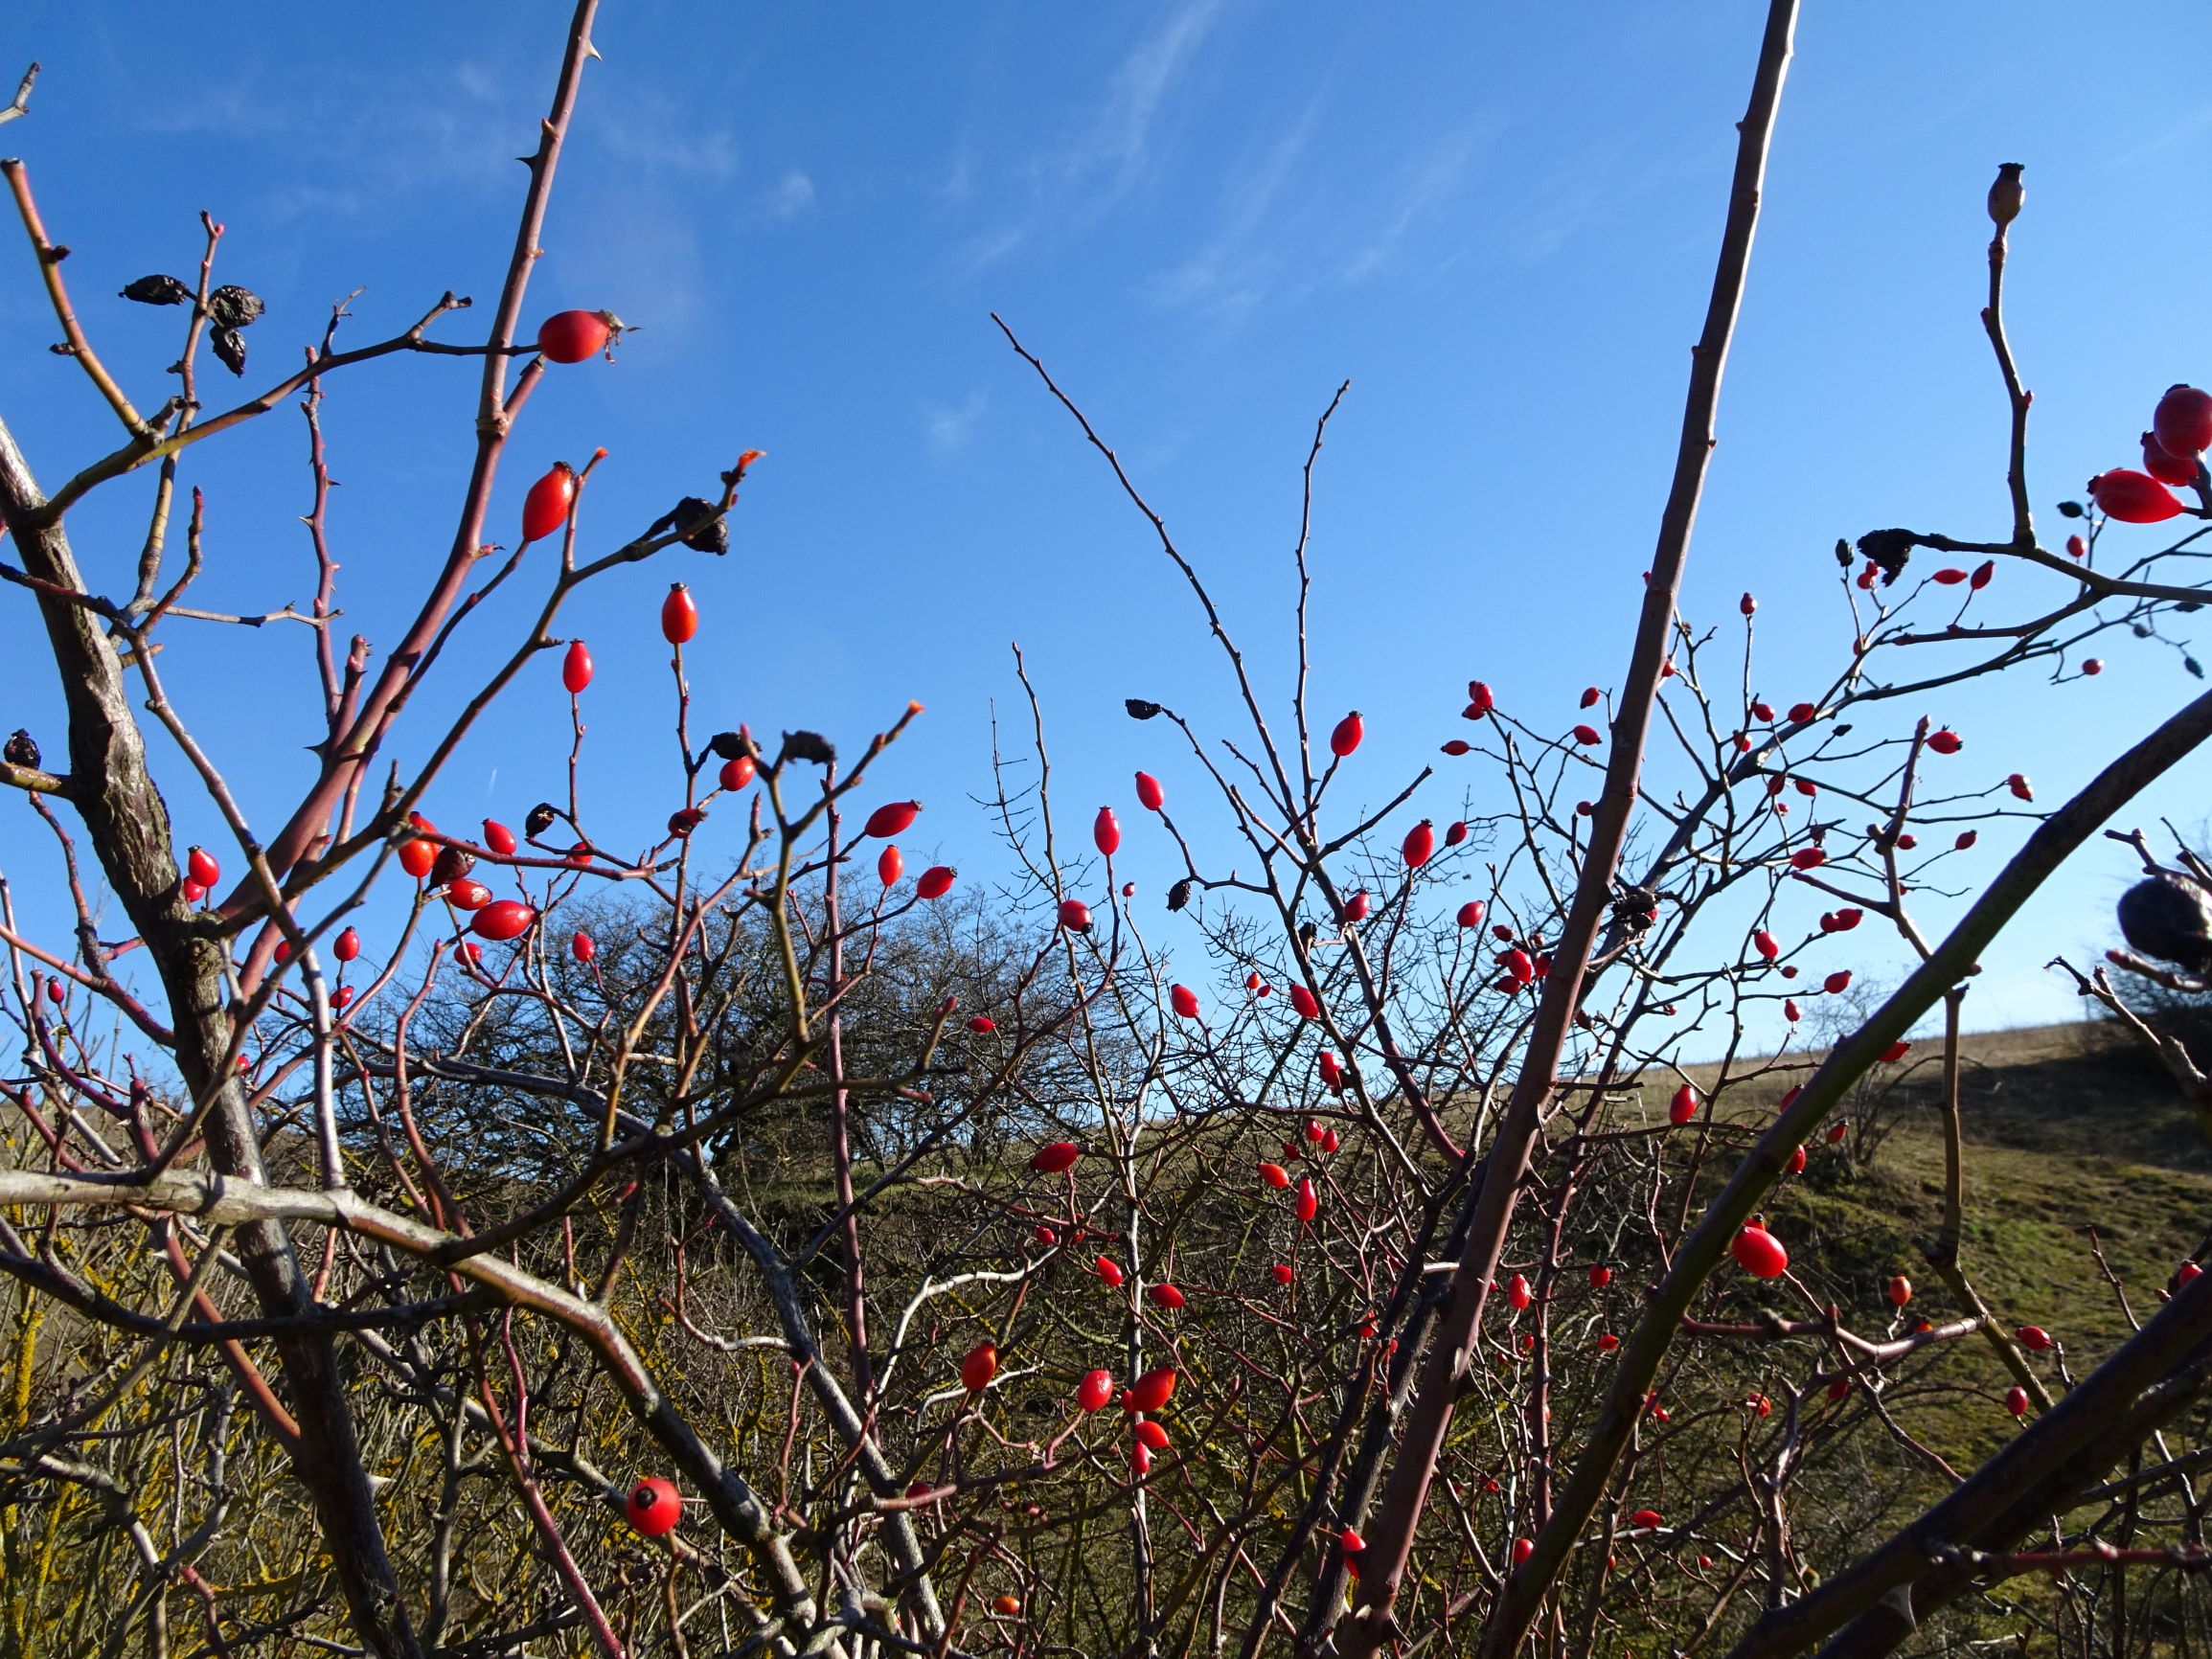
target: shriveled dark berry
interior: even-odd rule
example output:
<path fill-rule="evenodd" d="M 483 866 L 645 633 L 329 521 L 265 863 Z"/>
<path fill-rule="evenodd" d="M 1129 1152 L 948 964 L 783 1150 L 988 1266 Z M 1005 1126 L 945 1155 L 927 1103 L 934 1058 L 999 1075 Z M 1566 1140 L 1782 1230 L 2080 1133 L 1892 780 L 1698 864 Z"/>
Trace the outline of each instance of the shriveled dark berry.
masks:
<path fill-rule="evenodd" d="M 210 330 L 210 343 L 217 356 L 235 375 L 243 376 L 246 361 L 246 348 L 242 338 L 235 330 L 217 326 Z"/>
<path fill-rule="evenodd" d="M 468 875 L 476 861 L 473 855 L 464 849 L 456 846 L 445 846 L 441 849 L 433 864 L 429 880 L 433 887 L 445 886 Z"/>
<path fill-rule="evenodd" d="M 808 731 L 787 732 L 783 734 L 782 759 L 805 761 L 825 766 L 834 763 L 836 756 L 833 744 L 819 734 Z"/>
<path fill-rule="evenodd" d="M 527 835 L 534 838 L 540 836 L 556 823 L 559 816 L 559 810 L 550 803 L 540 802 L 531 808 L 525 818 L 525 830 Z"/>
<path fill-rule="evenodd" d="M 41 755 L 38 745 L 26 729 L 17 729 L 0 749 L 0 756 L 10 764 L 38 770 L 41 765 Z"/>
<path fill-rule="evenodd" d="M 263 302 L 250 290 L 234 284 L 216 288 L 209 298 L 208 312 L 213 322 L 219 328 L 236 330 L 249 326 L 262 314 L 265 308 Z"/>
<path fill-rule="evenodd" d="M 2117 906 L 2117 920 L 2129 944 L 2143 955 L 2173 964 L 2199 977 L 2212 971 L 2212 898 L 2195 882 L 2177 875 L 2157 875 L 2138 883 L 2124 893 Z"/>
<path fill-rule="evenodd" d="M 1137 720 L 1151 720 L 1162 712 L 1162 705 L 1144 699 L 1131 697 L 1125 699 L 1125 709 L 1130 717 Z"/>
<path fill-rule="evenodd" d="M 142 304 L 160 306 L 171 306 L 183 303 L 193 297 L 193 290 L 175 277 L 158 273 L 136 279 L 120 291 L 121 297 Z"/>

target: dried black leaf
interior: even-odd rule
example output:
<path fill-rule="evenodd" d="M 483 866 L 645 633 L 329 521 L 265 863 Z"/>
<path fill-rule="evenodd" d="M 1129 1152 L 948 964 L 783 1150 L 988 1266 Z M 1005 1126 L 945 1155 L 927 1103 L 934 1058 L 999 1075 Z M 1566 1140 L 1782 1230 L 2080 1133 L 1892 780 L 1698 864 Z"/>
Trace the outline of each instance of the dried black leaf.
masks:
<path fill-rule="evenodd" d="M 2132 625 L 2132 633 L 2138 638 L 2151 638 L 2154 630 L 2149 625 L 2139 622 Z"/>
<path fill-rule="evenodd" d="M 218 328 L 236 330 L 249 326 L 262 314 L 265 308 L 262 301 L 248 289 L 231 284 L 217 288 L 209 296 L 208 315 Z"/>
<path fill-rule="evenodd" d="M 1857 545 L 1859 553 L 1882 571 L 1884 585 L 1892 584 L 1904 570 L 1910 552 L 1922 539 L 1908 530 L 1893 528 L 1875 531 L 1861 536 Z"/>
<path fill-rule="evenodd" d="M 41 755 L 38 745 L 26 729 L 17 729 L 0 749 L 0 758 L 12 765 L 35 769 L 41 767 Z"/>
<path fill-rule="evenodd" d="M 560 815 L 558 809 L 549 803 L 540 802 L 531 808 L 525 819 L 525 830 L 527 835 L 534 838 L 540 836 L 556 823 Z"/>
<path fill-rule="evenodd" d="M 805 761 L 825 766 L 833 764 L 836 757 L 834 746 L 827 739 L 816 733 L 807 731 L 791 732 L 783 733 L 783 745 L 778 764 L 787 760 Z"/>
<path fill-rule="evenodd" d="M 1177 880 L 1168 891 L 1166 907 L 1171 912 L 1178 912 L 1186 906 L 1191 896 L 1192 882 L 1188 877 Z"/>
<path fill-rule="evenodd" d="M 1652 889 L 1632 885 L 1623 889 L 1614 900 L 1612 909 L 1615 922 L 1629 932 L 1639 935 L 1655 922 L 1658 900 L 1658 895 Z"/>
<path fill-rule="evenodd" d="M 2077 519 L 2085 516 L 2085 510 L 2079 502 L 2064 499 L 2058 504 L 2057 510 L 2063 517 Z"/>
<path fill-rule="evenodd" d="M 2174 607 L 2177 612 L 2186 614 L 2196 612 L 2203 608 L 2201 602 L 2192 601 L 2184 601 L 2176 602 Z"/>
<path fill-rule="evenodd" d="M 717 734 L 709 739 L 708 748 L 716 758 L 726 761 L 746 757 L 759 758 L 759 748 L 749 735 L 741 731 L 725 731 Z"/>
<path fill-rule="evenodd" d="M 685 547 L 724 556 L 730 548 L 727 518 L 717 505 L 696 497 L 685 497 L 678 503 L 673 514 L 674 525 Z"/>
<path fill-rule="evenodd" d="M 1853 561 L 1850 544 L 1845 538 L 1838 537 L 1835 547 L 1835 556 L 1839 566 L 1848 571 Z"/>
<path fill-rule="evenodd" d="M 193 297 L 193 290 L 176 278 L 159 273 L 136 279 L 120 291 L 120 296 L 138 303 L 158 306 L 171 306 L 182 303 Z"/>
<path fill-rule="evenodd" d="M 242 376 L 246 361 L 246 348 L 241 336 L 233 330 L 225 327 L 217 327 L 210 330 L 210 343 L 218 359 L 236 375 Z"/>
<path fill-rule="evenodd" d="M 2201 665 L 2194 657 L 2185 655 L 2183 659 L 2183 667 L 2192 676 L 2201 679 L 2204 678 L 2204 672 Z"/>
<path fill-rule="evenodd" d="M 2177 875 L 2159 875 L 2138 883 L 2123 895 L 2116 909 L 2121 933 L 2132 948 L 2143 955 L 2173 964 L 2199 977 L 2212 971 L 2212 907 L 2203 889 L 2195 882 Z"/>
<path fill-rule="evenodd" d="M 1125 708 L 1130 717 L 1137 720 L 1151 720 L 1162 712 L 1162 705 L 1144 699 L 1131 697 L 1125 699 Z"/>
<path fill-rule="evenodd" d="M 698 498 L 686 496 L 673 509 L 649 525 L 642 540 L 673 530 L 685 546 L 718 555 L 726 554 L 729 546 L 727 521 L 718 506 Z"/>

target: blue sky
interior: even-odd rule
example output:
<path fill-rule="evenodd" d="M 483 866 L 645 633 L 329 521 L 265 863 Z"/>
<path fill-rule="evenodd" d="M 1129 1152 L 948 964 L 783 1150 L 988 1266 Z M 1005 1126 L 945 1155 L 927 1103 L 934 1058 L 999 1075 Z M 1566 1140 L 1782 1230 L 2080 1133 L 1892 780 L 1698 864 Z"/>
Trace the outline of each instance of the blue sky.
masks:
<path fill-rule="evenodd" d="M 880 778 L 931 807 L 908 849 L 989 872 L 989 714 L 1019 704 L 1008 645 L 1020 642 L 1046 705 L 1069 830 L 1149 763 L 1188 803 L 1199 779 L 1119 705 L 1143 693 L 1225 730 L 1229 684 L 1180 585 L 1095 459 L 988 321 L 999 310 L 1087 409 L 1208 576 L 1269 691 L 1288 685 L 1288 554 L 1311 423 L 1340 380 L 1354 381 L 1322 464 L 1315 522 L 1315 710 L 1365 710 L 1362 792 L 1379 802 L 1452 734 L 1466 679 L 1479 674 L 1530 718 L 1563 725 L 1584 684 L 1616 685 L 1664 490 L 1763 8 L 1751 4 L 1353 7 L 1180 0 L 1152 6 L 760 9 L 619 3 L 606 8 L 528 310 L 607 306 L 639 326 L 616 363 L 557 373 L 510 448 L 495 524 L 548 460 L 609 448 L 586 522 L 611 544 L 752 445 L 769 451 L 737 513 L 734 556 L 626 573 L 579 621 L 600 665 L 591 799 L 607 840 L 640 839 L 670 808 L 667 670 L 653 618 L 672 574 L 693 581 L 706 621 L 692 674 L 704 723 L 824 729 L 855 747 L 915 696 L 930 712 Z M 2121 463 L 2168 382 L 2212 377 L 2190 335 L 2212 235 L 2188 206 L 2212 133 L 2199 65 L 2212 19 L 2189 5 L 1934 7 L 1915 2 L 1811 7 L 1790 82 L 1684 605 L 1713 623 L 1756 589 L 1769 665 L 1836 659 L 1833 539 L 1888 523 L 1996 536 L 2004 512 L 2002 397 L 1980 332 L 1984 192 L 1997 160 L 2028 163 L 2010 322 L 2036 405 L 2038 507 Z M 26 158 L 97 343 L 146 403 L 159 402 L 176 318 L 107 299 L 129 277 L 194 264 L 203 205 L 228 224 L 221 270 L 270 303 L 251 336 L 258 384 L 356 286 L 354 339 L 395 331 L 447 287 L 491 300 L 567 10 L 544 4 L 268 9 L 217 47 L 196 10 L 16 2 L 0 20 L 0 74 L 43 59 L 34 112 L 0 146 Z M 326 411 L 349 623 L 388 645 L 450 535 L 472 417 L 472 370 L 447 361 L 390 361 L 334 379 Z M 1933 705 L 1991 781 L 2023 765 L 2051 801 L 2193 692 L 2171 652 L 2110 640 L 2099 681 L 1961 691 Z M 303 633 L 205 633 L 170 656 L 175 692 L 264 823 L 305 777 L 312 698 Z M 289 411 L 194 454 L 212 510 L 204 605 L 262 609 L 309 594 L 303 429 Z M 102 407 L 63 359 L 21 243 L 0 239 L 1 410 L 50 481 L 112 441 Z M 2039 965 L 2102 949 L 2125 855 L 2088 851 L 1995 953 L 1968 1009 L 1979 1026 L 2069 1016 L 2076 1004 Z M 455 827 L 555 792 L 566 728 L 552 657 L 473 740 L 431 803 Z M 147 487 L 133 481 L 77 515 L 80 556 L 110 592 L 125 589 Z M 29 648 L 0 659 L 0 722 L 59 735 L 57 695 Z M 34 906 L 51 856 L 22 809 L 0 815 L 0 861 Z M 2131 817 L 2204 819 L 2201 760 Z M 168 765 L 182 840 L 217 829 Z M 1129 862 L 1155 891 L 1170 872 L 1142 834 Z M 1424 798 L 1442 818 L 1463 771 Z M 1989 871 L 2018 830 L 1983 836 Z"/>

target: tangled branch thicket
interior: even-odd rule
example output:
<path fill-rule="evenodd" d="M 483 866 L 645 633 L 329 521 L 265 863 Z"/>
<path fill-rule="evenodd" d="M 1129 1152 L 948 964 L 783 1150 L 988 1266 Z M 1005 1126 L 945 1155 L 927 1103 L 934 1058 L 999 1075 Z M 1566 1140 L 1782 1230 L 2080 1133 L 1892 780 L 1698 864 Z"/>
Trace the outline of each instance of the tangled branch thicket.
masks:
<path fill-rule="evenodd" d="M 1160 912 L 1117 875 L 1118 816 L 1071 823 L 1055 798 L 1045 709 L 1001 735 L 992 816 L 1006 882 L 903 869 L 890 776 L 913 706 L 867 741 L 696 730 L 683 664 L 697 616 L 679 586 L 665 616 L 680 749 L 666 836 L 635 852 L 603 844 L 580 804 L 589 663 L 567 659 L 576 744 L 567 780 L 513 831 L 457 836 L 425 813 L 482 711 L 561 650 L 570 602 L 608 572 L 727 535 L 754 451 L 643 536 L 604 537 L 589 514 L 592 466 L 539 481 L 550 528 L 503 557 L 486 531 L 493 485 L 536 391 L 606 327 L 575 313 L 530 345 L 523 298 L 590 48 L 594 0 L 581 0 L 535 152 L 513 258 L 481 343 L 447 344 L 454 295 L 389 340 L 340 350 L 343 307 L 302 370 L 214 415 L 201 348 L 232 357 L 258 309 L 215 282 L 222 228 L 209 220 L 198 278 L 132 284 L 185 308 L 176 394 L 144 414 L 106 363 L 19 161 L 2 164 L 67 354 L 116 417 L 118 446 L 42 482 L 0 426 L 0 515 L 69 713 L 59 754 L 21 733 L 0 770 L 46 838 L 39 880 L 75 911 L 67 938 L 34 938 L 0 883 L 16 1062 L 0 1085 L 0 1316 L 11 1347 L 0 1434 L 0 1650 L 194 1654 L 1507 1652 L 1886 1653 L 1915 1632 L 2045 1632 L 2068 1653 L 2201 1652 L 2212 1639 L 2201 1498 L 2212 1289 L 2186 1262 L 2164 1287 L 2111 1279 L 2130 1334 L 2074 1352 L 1978 1288 L 1957 1081 L 1964 987 L 2027 897 L 2133 797 L 2212 736 L 2212 694 L 2144 729 L 1995 872 L 1973 855 L 1979 825 L 2029 811 L 2027 779 L 1986 780 L 1930 711 L 1961 681 L 2079 675 L 2090 644 L 2198 606 L 2193 530 L 2149 550 L 2136 521 L 2212 518 L 2212 476 L 2187 456 L 2189 504 L 2105 474 L 2055 552 L 2039 532 L 2002 289 L 2019 170 L 1992 191 L 1988 332 L 2009 400 L 2009 523 L 1981 539 L 1891 528 L 1837 545 L 1846 648 L 1824 674 L 1763 661 L 1754 596 L 1715 624 L 1677 604 L 1795 20 L 1788 0 L 1768 14 L 1671 492 L 1625 678 L 1562 728 L 1475 679 L 1445 755 L 1482 783 L 1363 776 L 1362 723 L 1307 703 L 1311 511 L 1333 399 L 1305 457 L 1291 622 L 1301 676 L 1288 704 L 1261 695 L 1197 566 L 1038 353 L 1006 340 L 1118 481 L 1191 594 L 1249 718 L 1229 737 L 1133 698 L 1160 757 L 1126 831 L 1172 839 L 1184 871 Z M 321 409 L 356 364 L 426 352 L 481 358 L 474 465 L 448 551 L 399 648 L 338 648 Z M 1763 1253 L 1872 1154 L 1837 1146 L 1908 1066 L 1944 1127 L 1948 1169 L 1921 1301 Z M 293 403 L 306 420 L 313 604 L 241 620 L 192 605 L 204 557 L 195 445 Z M 300 625 L 320 697 L 312 779 L 288 801 L 236 786 L 165 693 L 160 661 L 242 621 Z M 1920 966 L 1817 1042 L 1758 1045 L 1851 993 L 1834 941 L 1890 929 Z M 154 487 L 142 546 L 76 545 L 72 510 L 129 477 Z M 468 680 L 457 716 L 379 783 L 417 686 Z M 201 790 L 235 841 L 180 862 L 164 794 Z M 477 600 L 536 581 L 544 598 L 515 638 L 490 640 Z M 1923 931 L 1927 897 L 1971 895 L 1948 935 Z M 187 763 L 152 776 L 148 716 Z M 2102 965 L 2084 991 L 2129 1009 Z"/>

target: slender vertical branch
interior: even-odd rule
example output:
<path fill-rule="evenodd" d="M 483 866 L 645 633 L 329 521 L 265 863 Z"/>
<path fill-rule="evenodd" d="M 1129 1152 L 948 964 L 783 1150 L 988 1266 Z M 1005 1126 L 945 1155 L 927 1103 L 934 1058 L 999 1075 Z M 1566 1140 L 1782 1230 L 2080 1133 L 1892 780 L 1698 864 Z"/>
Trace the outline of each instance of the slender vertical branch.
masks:
<path fill-rule="evenodd" d="M 1772 0 L 1738 149 L 1725 226 L 1704 327 L 1695 351 L 1676 467 L 1612 736 L 1606 779 L 1561 943 L 1556 950 L 1517 1079 L 1473 1197 L 1474 1218 L 1446 1313 L 1425 1361 L 1392 1475 L 1378 1511 L 1366 1557 L 1370 1599 L 1355 1614 L 1339 1644 L 1350 1659 L 1365 1659 L 1392 1638 L 1394 1609 L 1458 1394 L 1472 1365 L 1487 1297 L 1556 1079 L 1636 801 L 1647 736 L 1669 648 L 1677 594 L 1712 449 L 1722 378 L 1744 293 L 1771 137 L 1793 39 L 1796 0 Z M 1567 1560 L 1571 1536 L 1594 1507 L 1595 1493 L 1574 1513 L 1571 1490 L 1542 1533 L 1536 1557 L 1523 1565 L 1495 1602 L 1483 1639 L 1487 1652 L 1515 1650 Z"/>

